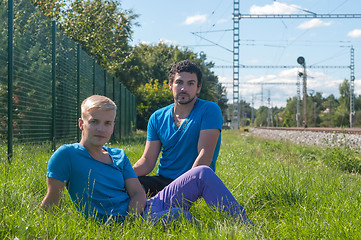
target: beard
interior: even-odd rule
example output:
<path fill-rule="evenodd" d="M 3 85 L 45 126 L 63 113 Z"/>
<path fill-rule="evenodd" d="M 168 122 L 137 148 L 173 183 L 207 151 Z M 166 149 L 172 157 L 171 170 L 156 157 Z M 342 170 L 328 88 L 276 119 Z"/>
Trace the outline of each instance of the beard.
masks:
<path fill-rule="evenodd" d="M 195 95 L 192 99 L 188 93 L 180 92 L 182 93 L 179 93 L 177 94 L 175 99 L 178 104 L 180 104 L 184 105 L 189 103 L 193 101 L 197 95 Z M 188 100 L 183 99 L 183 97 L 178 96 L 181 94 L 186 95 L 188 96 Z"/>

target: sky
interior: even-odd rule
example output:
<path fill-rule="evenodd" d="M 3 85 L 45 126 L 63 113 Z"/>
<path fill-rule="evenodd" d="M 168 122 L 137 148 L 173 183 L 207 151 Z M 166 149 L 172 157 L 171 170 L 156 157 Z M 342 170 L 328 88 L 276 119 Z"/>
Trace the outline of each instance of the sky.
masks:
<path fill-rule="evenodd" d="M 323 97 L 327 97 L 331 94 L 339 96 L 339 86 L 345 79 L 350 80 L 351 48 L 354 48 L 355 78 L 355 95 L 361 95 L 361 18 L 351 18 L 265 19 L 249 19 L 241 18 L 239 25 L 240 52 L 239 63 L 251 67 L 239 69 L 240 98 L 252 104 L 256 108 L 262 105 L 276 107 L 285 107 L 288 99 L 297 95 L 297 88 L 298 72 L 304 70 L 297 62 L 298 57 L 303 56 L 306 62 L 307 84 L 307 90 L 308 94 L 322 93 Z M 140 43 L 155 44 L 161 42 L 187 48 L 198 54 L 205 53 L 208 62 L 212 62 L 216 65 L 212 70 L 226 89 L 230 104 L 233 99 L 232 85 L 233 79 L 233 30 L 233 0 L 184 0 L 180 1 L 164 0 L 121 0 L 121 9 L 131 9 L 139 16 L 137 20 L 140 26 L 134 28 L 133 40 L 132 44 L 136 45 Z M 241 14 L 309 14 L 310 12 L 318 14 L 361 14 L 361 0 L 284 0 L 280 1 L 268 0 L 239 0 L 239 10 Z M 294 68 L 279 68 L 279 66 L 294 66 Z M 302 79 L 299 79 L 301 84 L 301 99 L 302 97 Z M 324 68 L 328 66 L 337 66 L 337 68 Z"/>

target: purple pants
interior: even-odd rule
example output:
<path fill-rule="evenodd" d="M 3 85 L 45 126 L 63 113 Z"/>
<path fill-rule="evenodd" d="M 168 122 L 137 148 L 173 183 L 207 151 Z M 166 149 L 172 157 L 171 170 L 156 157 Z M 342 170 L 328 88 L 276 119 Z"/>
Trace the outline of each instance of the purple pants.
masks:
<path fill-rule="evenodd" d="M 199 166 L 194 168 L 193 168 L 177 178 L 155 196 L 148 200 L 143 216 L 144 219 L 169 221 L 176 219 L 182 215 L 189 220 L 193 219 L 192 215 L 186 210 L 189 210 L 195 201 L 201 197 L 203 197 L 208 206 L 214 209 L 218 208 L 228 213 L 232 216 L 241 220 L 246 223 L 249 223 L 250 221 L 244 209 L 236 200 L 218 176 L 214 173 L 212 169 L 207 166 Z"/>

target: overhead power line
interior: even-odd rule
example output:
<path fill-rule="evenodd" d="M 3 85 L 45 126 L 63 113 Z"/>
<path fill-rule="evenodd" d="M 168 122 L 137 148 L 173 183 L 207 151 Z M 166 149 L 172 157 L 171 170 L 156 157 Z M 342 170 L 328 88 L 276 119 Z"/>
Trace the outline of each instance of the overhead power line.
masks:
<path fill-rule="evenodd" d="M 278 19 L 303 19 L 326 18 L 361 18 L 361 14 L 319 14 L 307 11 L 312 14 L 240 14 L 240 0 L 234 0 L 233 3 L 233 61 L 233 102 L 238 104 L 239 100 L 239 77 L 240 71 L 239 71 L 242 66 L 239 62 L 239 50 L 240 32 L 239 23 L 241 19 L 271 19 L 269 18 Z M 233 126 L 236 124 L 237 127 L 239 127 L 239 108 L 236 108 L 236 111 L 233 112 L 232 125 Z M 354 76 L 351 72 L 351 87 L 354 83 Z M 351 69 L 352 72 L 354 63 L 352 58 L 350 67 L 345 67 Z M 353 88 L 350 88 L 351 94 L 349 95 L 353 96 Z M 354 106 L 351 106 L 352 110 L 350 112 L 355 112 L 354 111 Z M 351 113 L 350 114 L 350 123 L 352 122 L 353 116 L 351 118 Z M 331 68 L 329 65 L 327 68 Z M 350 49 L 353 51 L 353 48 Z M 336 67 L 339 68 L 339 66 Z M 352 124 L 349 125 L 352 126 Z"/>
<path fill-rule="evenodd" d="M 233 31 L 233 29 L 227 29 L 223 30 L 213 30 L 205 31 L 191 32 L 194 33 L 198 34 L 203 33 L 209 33 L 218 32 L 222 32 Z"/>
<path fill-rule="evenodd" d="M 200 38 L 213 44 L 222 48 L 223 49 L 224 49 L 232 53 L 233 53 L 233 51 L 229 49 L 214 42 L 205 38 L 194 32 L 191 32 L 192 34 Z"/>
<path fill-rule="evenodd" d="M 281 18 L 286 19 L 284 18 L 293 19 L 298 19 L 323 18 L 361 18 L 361 14 L 239 14 L 237 15 L 233 15 L 234 18 L 241 19 L 257 19 L 264 18 Z"/>
<path fill-rule="evenodd" d="M 290 69 L 295 68 L 299 68 L 299 66 L 293 65 L 295 66 L 287 65 L 239 65 L 239 68 L 281 68 L 285 69 L 288 68 Z M 327 66 L 315 65 L 311 65 L 307 67 L 310 68 L 328 68 L 332 69 L 337 68 L 351 68 L 351 66 Z M 229 65 L 215 65 L 214 68 L 232 68 L 235 66 Z"/>

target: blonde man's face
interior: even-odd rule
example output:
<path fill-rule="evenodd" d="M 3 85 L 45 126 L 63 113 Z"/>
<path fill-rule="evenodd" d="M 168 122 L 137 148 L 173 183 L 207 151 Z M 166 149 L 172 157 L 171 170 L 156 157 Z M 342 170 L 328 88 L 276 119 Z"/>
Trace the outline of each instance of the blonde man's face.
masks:
<path fill-rule="evenodd" d="M 79 126 L 82 131 L 82 136 L 81 143 L 86 147 L 100 147 L 109 141 L 113 132 L 114 128 L 114 123 L 116 114 L 114 110 L 103 110 L 94 108 L 82 114 L 82 118 L 79 119 Z"/>

